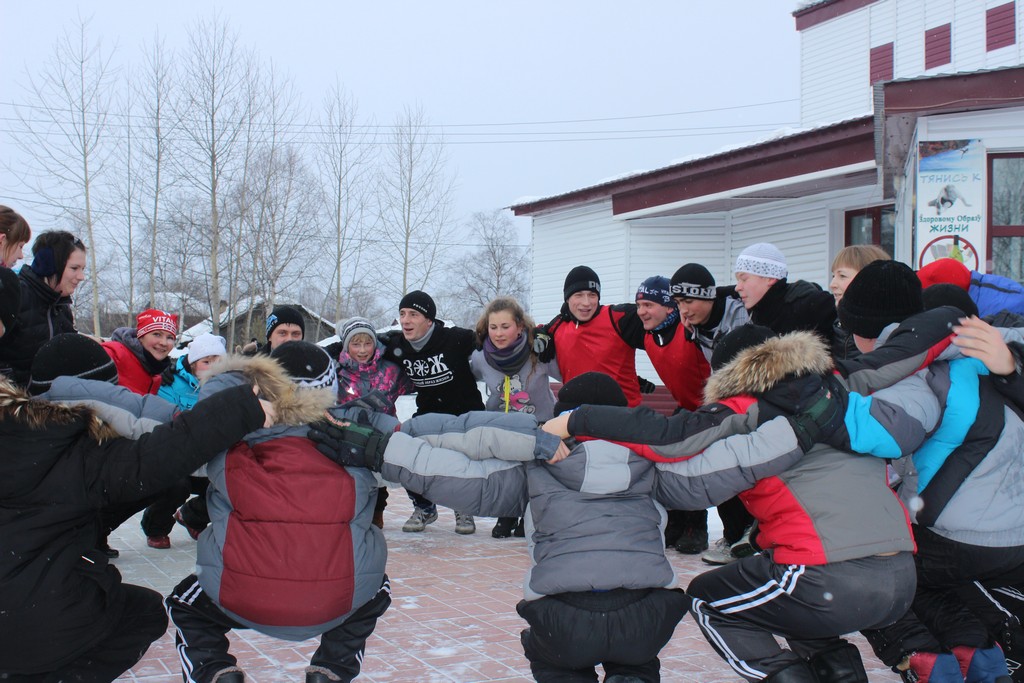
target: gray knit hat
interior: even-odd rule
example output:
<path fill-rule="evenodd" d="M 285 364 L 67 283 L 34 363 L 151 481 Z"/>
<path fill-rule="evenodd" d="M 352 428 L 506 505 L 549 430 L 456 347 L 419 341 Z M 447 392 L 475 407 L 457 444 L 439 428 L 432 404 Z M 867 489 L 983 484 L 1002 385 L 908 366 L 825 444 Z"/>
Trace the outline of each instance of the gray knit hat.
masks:
<path fill-rule="evenodd" d="M 368 334 L 371 338 L 376 339 L 376 332 L 369 320 L 363 317 L 355 316 L 342 321 L 337 325 L 337 333 L 342 341 L 344 351 L 348 352 L 349 344 L 356 335 L 363 334 Z"/>
<path fill-rule="evenodd" d="M 778 280 L 788 278 L 788 269 L 785 257 L 779 249 L 770 243 L 756 243 L 745 248 L 737 258 L 733 271 L 737 273 L 745 273 Z"/>

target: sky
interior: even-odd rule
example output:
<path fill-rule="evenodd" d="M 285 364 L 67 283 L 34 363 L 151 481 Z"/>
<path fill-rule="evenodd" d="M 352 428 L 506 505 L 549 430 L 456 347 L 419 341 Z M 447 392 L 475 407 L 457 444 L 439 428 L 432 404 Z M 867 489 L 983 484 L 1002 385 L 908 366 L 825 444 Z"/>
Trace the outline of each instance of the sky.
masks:
<path fill-rule="evenodd" d="M 247 45 L 292 78 L 305 106 L 315 110 L 337 78 L 352 95 L 362 117 L 389 124 L 405 106 L 422 107 L 429 121 L 443 131 L 457 187 L 455 210 L 460 218 L 530 199 L 554 195 L 768 137 L 799 125 L 799 38 L 792 15 L 797 0 L 735 0 L 712 2 L 689 0 L 643 0 L 633 3 L 608 0 L 435 1 L 430 2 L 352 1 L 175 0 L 171 2 L 97 0 L 93 2 L 0 0 L 0 23 L 5 29 L 0 46 L 0 157 L 17 159 L 7 122 L 24 93 L 27 76 L 48 58 L 61 33 L 72 28 L 78 14 L 89 20 L 89 34 L 115 53 L 115 64 L 141 64 L 141 50 L 159 33 L 170 49 L 184 48 L 189 26 L 219 14 Z M 35 230 L 55 227 L 33 219 L 32 200 L 6 171 L 0 170 L 0 200 L 25 214 Z M 529 220 L 516 220 L 522 241 L 528 240 Z"/>

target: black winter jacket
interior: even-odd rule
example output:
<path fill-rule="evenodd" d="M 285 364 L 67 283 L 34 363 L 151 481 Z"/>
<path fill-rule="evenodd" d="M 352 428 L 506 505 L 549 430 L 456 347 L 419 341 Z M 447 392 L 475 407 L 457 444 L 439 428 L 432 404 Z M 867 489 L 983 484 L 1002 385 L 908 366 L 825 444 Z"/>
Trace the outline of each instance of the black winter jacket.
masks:
<path fill-rule="evenodd" d="M 484 404 L 469 363 L 469 358 L 475 349 L 476 339 L 472 331 L 457 327 L 446 328 L 441 320 L 436 320 L 429 341 L 420 351 L 416 351 L 400 333 L 390 337 L 383 357 L 396 363 L 409 378 L 415 387 L 417 408 L 416 415 L 439 413 L 458 415 L 471 411 L 484 411 Z"/>
<path fill-rule="evenodd" d="M 21 302 L 16 324 L 0 340 L 0 374 L 6 375 L 19 386 L 27 386 L 29 380 L 31 365 L 34 355 L 45 342 L 59 334 L 76 332 L 71 297 L 62 295 L 53 289 L 29 267 L 23 266 L 19 273 L 21 288 Z"/>
<path fill-rule="evenodd" d="M 790 283 L 785 278 L 774 283 L 756 305 L 749 311 L 751 323 L 771 328 L 778 336 L 801 330 L 816 332 L 826 341 L 831 340 L 833 332 L 832 326 L 836 318 L 834 298 L 829 292 L 825 292 L 817 284 L 801 280 Z"/>
<path fill-rule="evenodd" d="M 125 599 L 119 572 L 96 547 L 98 510 L 112 503 L 139 500 L 184 477 L 249 432 L 263 426 L 264 413 L 248 385 L 227 390 L 134 441 L 114 436 L 113 430 L 85 406 L 70 407 L 31 398 L 7 382 L 0 380 L 0 440 L 4 451 L 0 463 L 0 606 L 0 673 L 38 674 L 67 665 L 105 639 L 122 616 Z"/>

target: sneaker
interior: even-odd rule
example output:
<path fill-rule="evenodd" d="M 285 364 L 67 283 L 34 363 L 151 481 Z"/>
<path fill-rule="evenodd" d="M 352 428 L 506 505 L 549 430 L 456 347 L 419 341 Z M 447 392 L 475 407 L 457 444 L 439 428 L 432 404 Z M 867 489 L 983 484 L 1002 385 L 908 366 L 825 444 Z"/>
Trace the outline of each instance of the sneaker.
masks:
<path fill-rule="evenodd" d="M 499 517 L 491 533 L 492 538 L 499 539 L 512 537 L 518 520 L 518 518 L 510 517 Z"/>
<path fill-rule="evenodd" d="M 904 658 L 896 667 L 904 683 L 962 683 L 964 679 L 957 659 L 950 653 L 916 652 Z"/>
<path fill-rule="evenodd" d="M 752 527 L 748 526 L 745 530 L 740 540 L 730 546 L 731 553 L 734 559 L 746 557 L 754 554 L 758 551 L 751 541 L 751 537 Z"/>
<path fill-rule="evenodd" d="M 457 511 L 455 511 L 456 522 L 455 531 L 458 534 L 466 535 L 475 533 L 476 528 L 473 516 L 468 514 Z"/>
<path fill-rule="evenodd" d="M 175 522 L 185 528 L 185 529 L 193 540 L 198 540 L 202 530 L 189 526 L 184 520 L 180 508 L 173 514 Z"/>
<path fill-rule="evenodd" d="M 423 532 L 427 525 L 437 521 L 437 512 L 436 507 L 428 509 L 415 508 L 412 514 L 402 527 L 402 532 Z"/>
<path fill-rule="evenodd" d="M 730 544 L 724 538 L 720 538 L 707 550 L 701 556 L 702 561 L 711 565 L 723 565 L 728 564 L 738 559 L 732 555 Z"/>
<path fill-rule="evenodd" d="M 678 537 L 673 546 L 677 551 L 684 554 L 695 555 L 701 553 L 709 548 L 708 542 L 709 538 L 706 528 L 702 529 L 698 527 L 690 526 L 686 526 Z"/>
<path fill-rule="evenodd" d="M 148 547 L 158 549 L 169 549 L 171 546 L 169 536 L 164 535 L 162 536 L 147 536 L 147 543 Z"/>

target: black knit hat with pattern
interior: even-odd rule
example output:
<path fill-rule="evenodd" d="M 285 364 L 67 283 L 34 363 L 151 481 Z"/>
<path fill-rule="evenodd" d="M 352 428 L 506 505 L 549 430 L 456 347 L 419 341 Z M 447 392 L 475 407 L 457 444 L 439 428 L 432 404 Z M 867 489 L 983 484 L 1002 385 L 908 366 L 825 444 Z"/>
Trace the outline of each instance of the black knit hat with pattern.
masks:
<path fill-rule="evenodd" d="M 328 388 L 336 390 L 337 384 L 337 369 L 333 360 L 325 349 L 310 342 L 297 340 L 287 342 L 276 347 L 271 351 L 270 356 L 280 364 L 295 383 L 303 387 L 312 388 Z"/>
<path fill-rule="evenodd" d="M 592 371 L 580 374 L 562 386 L 558 393 L 553 412 L 556 416 L 568 410 L 572 410 L 582 405 L 600 405 L 626 407 L 627 400 L 623 391 L 616 381 L 609 376 L 600 372 Z"/>
<path fill-rule="evenodd" d="M 275 306 L 271 314 L 267 317 L 266 326 L 266 335 L 268 339 L 276 327 L 282 324 L 292 324 L 300 326 L 304 337 L 305 327 L 305 322 L 301 313 L 296 309 L 290 306 Z"/>
<path fill-rule="evenodd" d="M 687 263 L 678 269 L 670 279 L 670 295 L 675 298 L 714 300 L 716 296 L 716 283 L 714 278 L 704 265 L 694 263 Z"/>
<path fill-rule="evenodd" d="M 581 291 L 594 291 L 600 298 L 601 288 L 600 279 L 594 270 L 586 266 L 577 266 L 570 270 L 565 279 L 563 287 L 563 300 L 567 300 L 575 293 Z"/>
<path fill-rule="evenodd" d="M 48 391 L 56 378 L 64 376 L 118 383 L 118 374 L 114 362 L 101 345 L 88 336 L 76 333 L 65 333 L 57 335 L 41 346 L 33 358 L 28 389 L 30 394 L 35 395 Z"/>
<path fill-rule="evenodd" d="M 838 305 L 838 315 L 841 325 L 851 333 L 867 339 L 876 339 L 888 324 L 897 323 L 923 310 L 922 288 L 916 273 L 905 264 L 892 260 L 877 260 L 861 269 L 847 287 Z"/>

